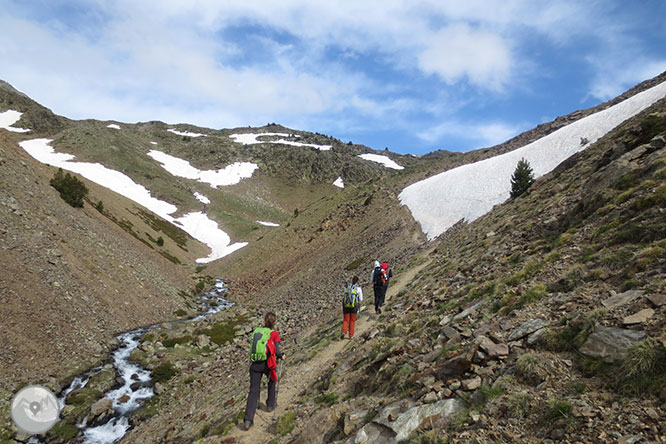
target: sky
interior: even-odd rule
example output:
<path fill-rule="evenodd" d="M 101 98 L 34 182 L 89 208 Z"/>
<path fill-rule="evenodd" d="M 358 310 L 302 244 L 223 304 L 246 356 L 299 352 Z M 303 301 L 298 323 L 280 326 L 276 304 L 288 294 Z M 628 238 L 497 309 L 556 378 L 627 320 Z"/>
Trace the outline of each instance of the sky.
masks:
<path fill-rule="evenodd" d="M 75 119 L 91 118 L 131 123 L 154 120 L 220 129 L 278 123 L 294 129 L 317 132 L 377 149 L 421 155 L 438 149 L 462 151 L 491 146 L 557 117 L 604 101 L 666 70 L 666 0 L 586 0 L 464 0 L 367 0 L 316 2 L 309 0 L 264 1 L 230 0 L 0 0 L 0 78 L 60 115 Z"/>

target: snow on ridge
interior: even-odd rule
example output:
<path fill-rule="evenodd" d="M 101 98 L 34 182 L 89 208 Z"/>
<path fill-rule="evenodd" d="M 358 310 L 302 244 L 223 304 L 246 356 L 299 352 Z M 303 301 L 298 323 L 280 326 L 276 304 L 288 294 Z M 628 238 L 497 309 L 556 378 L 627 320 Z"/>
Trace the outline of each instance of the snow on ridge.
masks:
<path fill-rule="evenodd" d="M 236 142 L 245 145 L 266 143 L 280 144 L 303 147 L 310 147 L 325 151 L 331 150 L 332 145 L 321 145 L 296 142 L 283 139 L 280 139 L 276 141 L 272 141 L 258 140 L 259 137 L 267 136 L 290 137 L 302 137 L 299 135 L 280 133 L 242 133 L 238 134 L 233 134 L 228 137 L 232 138 Z"/>
<path fill-rule="evenodd" d="M 344 188 L 344 182 L 342 178 L 343 177 L 338 177 L 333 183 L 333 185 L 340 188 Z"/>
<path fill-rule="evenodd" d="M 115 124 L 111 124 L 107 125 L 107 128 L 115 129 L 119 130 L 122 128 L 119 125 Z"/>
<path fill-rule="evenodd" d="M 368 153 L 369 154 L 362 154 L 358 156 L 366 160 L 376 162 L 384 165 L 385 167 L 400 170 L 404 169 L 404 167 L 398 164 L 387 156 Z"/>
<path fill-rule="evenodd" d="M 187 161 L 167 154 L 157 150 L 150 150 L 148 155 L 161 164 L 164 169 L 173 175 L 179 177 L 196 180 L 203 183 L 207 183 L 214 188 L 237 184 L 243 179 L 251 177 L 259 165 L 249 162 L 236 162 L 218 170 L 209 170 L 201 171 L 194 167 Z"/>
<path fill-rule="evenodd" d="M 467 222 L 471 222 L 489 212 L 494 205 L 504 202 L 510 195 L 510 178 L 519 160 L 524 157 L 531 165 L 535 178 L 545 175 L 572 155 L 586 148 L 618 125 L 651 105 L 666 95 L 666 81 L 629 98 L 607 109 L 585 117 L 516 150 L 471 164 L 467 164 L 441 173 L 406 187 L 399 195 L 400 202 L 409 208 L 415 220 L 420 223 L 422 230 L 430 240 L 434 239 L 461 219 Z M 582 146 L 581 138 L 586 138 L 590 142 Z"/>
<path fill-rule="evenodd" d="M 157 215 L 182 229 L 194 238 L 207 245 L 211 250 L 210 256 L 196 260 L 197 263 L 207 263 L 225 256 L 247 245 L 247 243 L 231 243 L 230 237 L 223 231 L 219 229 L 218 224 L 201 212 L 189 213 L 179 218 L 175 218 L 170 215 L 177 211 L 177 207 L 167 202 L 159 200 L 151 195 L 150 191 L 124 174 L 97 164 L 82 162 L 72 162 L 75 156 L 64 153 L 56 153 L 50 145 L 52 139 L 33 139 L 18 143 L 24 150 L 38 161 L 76 173 L 129 199 L 143 206 Z"/>
<path fill-rule="evenodd" d="M 255 221 L 258 223 L 265 226 L 272 227 L 279 227 L 280 225 L 276 223 L 264 221 Z"/>
<path fill-rule="evenodd" d="M 177 135 L 189 137 L 206 137 L 207 135 L 205 134 L 189 132 L 186 131 L 184 132 L 179 131 L 175 129 L 167 129 L 167 131 Z"/>
<path fill-rule="evenodd" d="M 18 128 L 11 126 L 18 121 L 23 113 L 13 110 L 8 110 L 4 112 L 0 112 L 0 128 L 7 130 L 12 132 L 23 133 L 31 131 L 30 129 Z"/>

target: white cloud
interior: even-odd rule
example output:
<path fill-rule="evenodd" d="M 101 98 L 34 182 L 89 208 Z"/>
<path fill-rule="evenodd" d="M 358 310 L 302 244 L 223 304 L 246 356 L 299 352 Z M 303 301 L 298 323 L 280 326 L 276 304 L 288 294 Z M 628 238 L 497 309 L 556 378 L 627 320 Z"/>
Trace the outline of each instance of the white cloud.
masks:
<path fill-rule="evenodd" d="M 425 72 L 431 74 L 436 74 L 449 84 L 457 83 L 463 78 L 467 78 L 473 83 L 479 86 L 497 90 L 501 89 L 508 81 L 513 63 L 511 52 L 508 42 L 498 34 L 473 28 L 466 24 L 455 24 L 439 30 L 430 40 L 426 49 L 419 55 L 418 60 L 419 67 Z"/>
<path fill-rule="evenodd" d="M 469 149 L 488 147 L 504 142 L 524 130 L 525 128 L 521 126 L 499 122 L 494 122 L 481 124 L 465 122 L 449 121 L 417 133 L 417 136 L 422 140 L 432 143 L 437 143 L 442 145 L 446 148 L 446 137 L 459 138 L 474 141 L 476 145 L 467 147 Z"/>

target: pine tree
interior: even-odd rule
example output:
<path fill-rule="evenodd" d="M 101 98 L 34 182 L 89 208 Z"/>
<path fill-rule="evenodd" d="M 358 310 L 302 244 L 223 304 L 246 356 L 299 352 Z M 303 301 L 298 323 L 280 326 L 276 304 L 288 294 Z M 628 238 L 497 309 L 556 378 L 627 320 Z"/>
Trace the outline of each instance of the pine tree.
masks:
<path fill-rule="evenodd" d="M 511 198 L 516 198 L 525 192 L 531 186 L 534 181 L 533 171 L 529 163 L 523 157 L 518 163 L 516 168 L 511 178 Z"/>
<path fill-rule="evenodd" d="M 88 189 L 82 181 L 68 173 L 65 174 L 61 168 L 59 169 L 50 181 L 50 185 L 54 187 L 60 194 L 61 198 L 73 207 L 83 207 L 83 200 L 88 194 Z"/>

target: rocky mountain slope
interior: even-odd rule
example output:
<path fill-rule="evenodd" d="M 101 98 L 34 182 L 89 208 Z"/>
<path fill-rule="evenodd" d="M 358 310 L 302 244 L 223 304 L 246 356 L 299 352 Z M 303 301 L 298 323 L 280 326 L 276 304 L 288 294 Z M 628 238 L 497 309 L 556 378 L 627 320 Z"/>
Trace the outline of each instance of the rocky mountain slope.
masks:
<path fill-rule="evenodd" d="M 2 380 L 7 394 L 49 371 L 48 384 L 57 391 L 76 366 L 88 367 L 112 345 L 114 332 L 195 312 L 191 287 L 221 276 L 228 282 L 236 306 L 198 322 L 166 326 L 151 332 L 133 358 L 154 371 L 157 395 L 134 418 L 134 427 L 122 442 L 269 442 L 368 442 L 545 442 L 664 441 L 664 226 L 664 143 L 666 104 L 662 101 L 624 124 L 535 183 L 528 194 L 505 203 L 470 224 L 458 224 L 430 243 L 396 197 L 405 186 L 430 174 L 493 154 L 492 149 L 463 154 L 438 153 L 420 158 L 381 152 L 407 168 L 398 172 L 356 158 L 370 149 L 272 125 L 261 129 L 212 130 L 181 125 L 175 127 L 156 122 L 133 125 L 95 121 L 73 122 L 56 116 L 4 86 L 2 108 L 24 112 L 16 126 L 33 128 L 31 135 L 0 132 L 3 179 L 2 285 L 9 287 L 2 314 L 13 326 L 3 357 L 16 362 L 13 372 Z M 212 202 L 204 208 L 236 240 L 248 241 L 248 246 L 208 265 L 192 265 L 207 248 L 184 233 L 167 235 L 164 223 L 139 211 L 137 205 L 87 181 L 93 197 L 81 210 L 68 207 L 47 184 L 54 170 L 35 161 L 16 144 L 37 136 L 52 138 L 57 149 L 123 172 L 184 212 L 203 209 L 192 192 L 206 193 Z M 246 335 L 268 309 L 275 310 L 289 357 L 286 381 L 300 381 L 304 390 L 290 394 L 275 420 L 256 433 L 233 432 L 247 392 Z M 358 338 L 344 344 L 335 341 L 339 333 L 339 287 L 355 273 L 365 282 L 374 259 L 389 260 L 397 273 L 385 314 L 368 316 Z M 220 168 L 234 161 L 257 162 L 258 175 L 214 192 L 208 185 L 171 176 L 144 154 L 156 146 L 202 170 Z M 78 395 L 48 439 L 54 442 L 76 441 L 77 425 L 114 379 L 100 380 Z M 333 146 L 331 151 L 275 144 L 239 145 L 228 136 L 243 132 L 292 133 L 291 141 Z M 35 341 L 30 334 L 48 324 L 52 342 Z M 0 438 L 16 437 L 7 419 Z M 344 190 L 330 185 L 338 175 L 346 180 Z M 257 224 L 268 214 L 278 228 Z M 619 338 L 633 347 L 614 349 Z M 52 358 L 31 363 L 39 352 Z M 29 269 L 34 279 L 16 279 Z M 57 359 L 66 359 L 67 368 L 58 368 Z M 528 140 L 549 129 L 521 136 Z M 61 353 L 52 353 L 52 343 L 60 344 Z M 103 200 L 103 213 L 92 207 Z M 27 343 L 36 353 L 25 355 Z"/>

